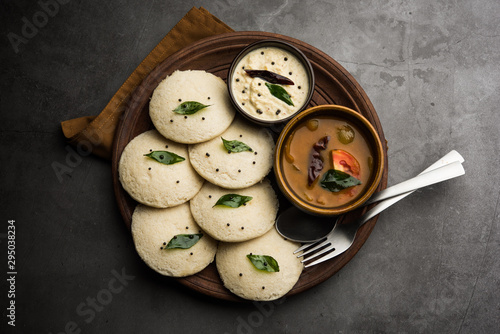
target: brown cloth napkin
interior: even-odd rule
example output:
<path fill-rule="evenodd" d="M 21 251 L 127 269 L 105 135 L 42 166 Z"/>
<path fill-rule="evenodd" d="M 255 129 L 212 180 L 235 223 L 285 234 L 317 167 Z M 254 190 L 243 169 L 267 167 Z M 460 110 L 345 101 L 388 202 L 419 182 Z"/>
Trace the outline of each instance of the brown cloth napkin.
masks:
<path fill-rule="evenodd" d="M 174 27 L 149 54 L 134 71 L 111 99 L 107 105 L 98 116 L 87 116 L 61 122 L 62 132 L 72 145 L 85 147 L 84 151 L 89 151 L 103 158 L 111 159 L 113 139 L 118 122 L 125 109 L 130 95 L 142 81 L 156 66 L 173 53 L 200 39 L 214 35 L 233 31 L 230 27 L 202 7 L 198 8 L 193 7 Z"/>

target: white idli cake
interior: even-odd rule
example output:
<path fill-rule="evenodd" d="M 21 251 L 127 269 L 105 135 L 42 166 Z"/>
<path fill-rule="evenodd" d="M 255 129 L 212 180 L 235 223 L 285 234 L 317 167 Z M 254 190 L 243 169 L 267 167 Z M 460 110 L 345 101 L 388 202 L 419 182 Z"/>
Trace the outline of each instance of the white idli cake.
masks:
<path fill-rule="evenodd" d="M 255 184 L 263 179 L 269 172 L 272 166 L 273 162 L 274 143 L 270 133 L 267 129 L 251 125 L 240 118 L 236 118 L 229 128 L 220 136 L 206 142 L 189 146 L 189 154 L 191 162 L 196 171 L 204 178 L 212 183 L 227 189 L 236 189 L 245 188 Z"/>
<path fill-rule="evenodd" d="M 217 242 L 201 230 L 192 217 L 188 202 L 175 207 L 162 209 L 149 207 L 144 205 L 138 205 L 133 213 L 131 229 L 134 242 L 138 254 L 147 265 L 162 275 L 176 277 L 185 277 L 199 272 L 209 265 L 213 260 L 217 249 Z M 173 248 L 175 247 L 190 247 L 188 248 Z"/>
<path fill-rule="evenodd" d="M 176 71 L 161 82 L 154 91 L 150 103 L 149 111 L 151 120 L 158 131 L 167 138 L 180 143 L 192 144 L 206 141 L 218 136 L 229 127 L 235 115 L 235 111 L 231 103 L 225 82 L 220 78 L 210 73 L 198 70 Z"/>
<path fill-rule="evenodd" d="M 132 198 L 141 203 L 154 207 L 163 208 L 178 205 L 188 201 L 200 190 L 204 181 L 192 167 L 189 161 L 187 145 L 173 142 L 163 137 L 155 130 L 150 130 L 139 135 L 129 142 L 123 151 L 119 163 L 119 178 L 123 187 Z"/>
<path fill-rule="evenodd" d="M 238 296 L 248 300 L 265 301 L 278 299 L 291 290 L 298 280 L 303 269 L 303 265 L 293 252 L 300 244 L 286 240 L 277 233 L 275 229 L 271 230 L 262 236 L 242 243 L 232 243 L 220 242 L 217 250 L 216 263 L 217 269 L 225 287 Z M 273 272 L 276 268 L 280 271 Z"/>
<path fill-rule="evenodd" d="M 200 191 L 190 202 L 191 211 L 195 220 L 200 226 L 205 231 L 215 239 L 228 242 L 238 242 L 248 240 L 263 235 L 273 227 L 276 217 L 279 203 L 276 195 L 268 180 L 264 181 L 253 186 L 244 189 L 232 190 L 219 187 L 208 182 L 206 182 Z"/>

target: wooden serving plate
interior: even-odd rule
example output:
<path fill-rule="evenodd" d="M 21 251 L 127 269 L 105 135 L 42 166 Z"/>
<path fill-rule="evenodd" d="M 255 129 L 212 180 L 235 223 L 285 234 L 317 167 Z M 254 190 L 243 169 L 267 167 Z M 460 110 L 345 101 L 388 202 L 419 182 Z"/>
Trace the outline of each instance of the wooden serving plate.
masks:
<path fill-rule="evenodd" d="M 310 106 L 329 104 L 343 105 L 359 112 L 369 120 L 377 131 L 384 146 L 384 157 L 387 162 L 386 140 L 378 117 L 369 99 L 361 87 L 351 75 L 333 59 L 319 50 L 297 39 L 273 33 L 249 31 L 251 32 L 233 32 L 205 38 L 173 54 L 153 70 L 138 87 L 132 95 L 127 109 L 117 129 L 113 145 L 112 168 L 115 196 L 126 226 L 130 229 L 132 214 L 137 203 L 125 192 L 120 183 L 118 173 L 118 163 L 123 150 L 130 140 L 138 135 L 153 128 L 149 115 L 149 101 L 154 90 L 161 81 L 176 70 L 205 70 L 226 80 L 229 67 L 234 57 L 247 45 L 259 40 L 272 38 L 283 40 L 299 48 L 311 62 L 316 80 L 316 85 Z M 350 249 L 336 258 L 304 270 L 299 280 L 287 296 L 297 294 L 321 283 L 332 276 L 351 260 L 368 238 L 376 223 L 377 216 L 369 221 L 359 230 L 358 235 Z M 242 299 L 234 295 L 224 287 L 213 263 L 196 275 L 177 279 L 180 283 L 198 292 L 220 299 L 234 301 L 242 301 Z M 364 208 L 345 215 L 342 222 L 348 222 L 364 213 L 368 208 Z M 379 191 L 386 188 L 388 171 L 386 164 L 382 179 L 377 189 Z M 280 212 L 290 205 L 275 188 L 280 197 Z M 274 177 L 272 171 L 268 177 L 274 182 Z"/>

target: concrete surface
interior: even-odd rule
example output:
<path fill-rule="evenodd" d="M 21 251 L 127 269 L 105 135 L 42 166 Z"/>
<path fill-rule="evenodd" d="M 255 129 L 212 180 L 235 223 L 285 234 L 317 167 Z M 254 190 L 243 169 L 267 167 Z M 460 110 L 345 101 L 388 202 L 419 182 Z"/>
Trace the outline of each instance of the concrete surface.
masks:
<path fill-rule="evenodd" d="M 498 333 L 500 322 L 500 241 L 499 192 L 500 118 L 500 2 L 496 0 L 344 1 L 77 1 L 65 0 L 47 22 L 15 51 L 7 37 L 10 31 L 20 35 L 25 20 L 33 20 L 46 1 L 1 1 L 0 111 L 1 185 L 0 238 L 2 280 L 0 284 L 1 308 L 0 333 L 449 333 Z M 419 191 L 382 214 L 367 243 L 350 263 L 325 283 L 276 305 L 260 304 L 235 305 L 198 295 L 152 272 L 139 260 L 114 200 L 109 162 L 85 155 L 60 182 L 51 167 L 53 161 L 64 163 L 68 152 L 59 123 L 65 119 L 98 114 L 133 69 L 192 6 L 203 6 L 236 30 L 259 30 L 279 33 L 303 40 L 332 56 L 354 75 L 372 101 L 380 117 L 389 145 L 389 185 L 411 178 L 453 148 L 465 157 L 466 176 Z M 7 261 L 9 220 L 15 220 L 16 264 L 15 297 L 11 298 Z M 15 300 L 15 327 L 8 325 L 10 300 Z"/>

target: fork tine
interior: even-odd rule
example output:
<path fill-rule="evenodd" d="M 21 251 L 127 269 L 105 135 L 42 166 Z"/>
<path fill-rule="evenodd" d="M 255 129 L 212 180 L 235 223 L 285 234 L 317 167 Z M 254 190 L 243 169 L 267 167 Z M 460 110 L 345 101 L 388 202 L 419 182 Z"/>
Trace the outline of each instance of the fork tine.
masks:
<path fill-rule="evenodd" d="M 347 250 L 348 249 L 346 249 L 339 251 L 335 250 L 328 254 L 318 259 L 317 260 L 307 264 L 303 267 L 307 268 L 318 264 L 333 258 L 341 254 Z M 308 260 L 303 260 L 306 261 Z"/>
<path fill-rule="evenodd" d="M 333 251 L 335 250 L 335 246 L 334 245 L 330 243 L 328 246 L 320 250 L 316 253 L 312 254 L 306 258 L 305 258 L 301 261 L 302 263 L 308 261 L 309 261 L 325 253 L 329 252 L 333 250 Z"/>
<path fill-rule="evenodd" d="M 327 239 L 325 240 L 314 247 L 304 252 L 299 255 L 297 255 L 297 258 L 303 257 L 304 256 L 321 248 L 325 246 L 331 245 L 331 242 Z"/>
<path fill-rule="evenodd" d="M 326 240 L 326 237 L 323 237 L 323 238 L 317 241 L 309 243 L 307 243 L 303 245 L 294 251 L 293 254 L 295 254 L 306 249 Z"/>

